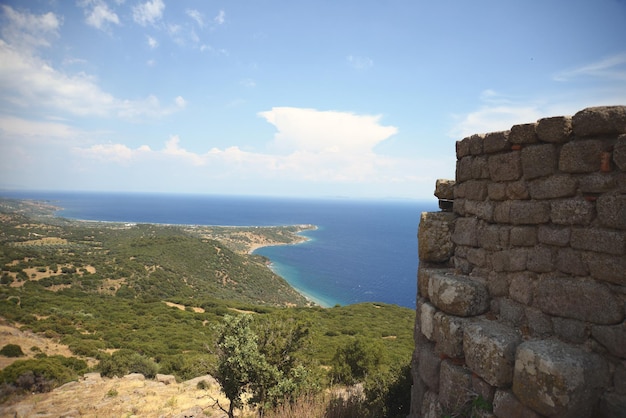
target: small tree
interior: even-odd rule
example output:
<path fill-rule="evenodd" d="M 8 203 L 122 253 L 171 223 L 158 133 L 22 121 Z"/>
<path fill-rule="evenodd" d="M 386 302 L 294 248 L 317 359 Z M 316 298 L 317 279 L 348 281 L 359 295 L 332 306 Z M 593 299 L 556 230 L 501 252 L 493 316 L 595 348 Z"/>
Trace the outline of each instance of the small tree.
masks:
<path fill-rule="evenodd" d="M 357 338 L 338 348 L 332 361 L 333 370 L 332 375 L 336 382 L 351 385 L 364 380 L 371 372 L 376 372 L 384 361 L 384 350 L 381 344 L 368 341 L 360 338 Z"/>

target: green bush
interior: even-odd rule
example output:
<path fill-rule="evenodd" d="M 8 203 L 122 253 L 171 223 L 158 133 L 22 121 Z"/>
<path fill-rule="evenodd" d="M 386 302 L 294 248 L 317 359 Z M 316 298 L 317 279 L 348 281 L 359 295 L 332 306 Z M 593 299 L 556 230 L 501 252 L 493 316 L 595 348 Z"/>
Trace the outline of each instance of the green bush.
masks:
<path fill-rule="evenodd" d="M 121 349 L 110 356 L 101 358 L 98 367 L 102 375 L 109 377 L 115 376 L 120 377 L 132 373 L 140 373 L 149 378 L 155 377 L 158 371 L 158 366 L 154 361 L 131 350 L 125 349 Z"/>
<path fill-rule="evenodd" d="M 12 385 L 22 390 L 33 392 L 47 392 L 62 384 L 75 379 L 80 375 L 87 371 L 87 365 L 84 361 L 74 358 L 68 358 L 61 356 L 52 356 L 37 359 L 19 360 L 8 366 L 0 372 L 0 383 Z"/>
<path fill-rule="evenodd" d="M 25 355 L 24 354 L 20 346 L 16 344 L 7 344 L 1 349 L 0 350 L 0 354 L 6 357 L 22 357 Z"/>

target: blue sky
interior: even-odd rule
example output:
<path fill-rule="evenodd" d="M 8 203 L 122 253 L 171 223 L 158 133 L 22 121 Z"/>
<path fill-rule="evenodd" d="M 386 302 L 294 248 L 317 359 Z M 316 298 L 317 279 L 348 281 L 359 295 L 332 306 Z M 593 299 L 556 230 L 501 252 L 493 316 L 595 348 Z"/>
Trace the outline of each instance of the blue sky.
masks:
<path fill-rule="evenodd" d="M 364 0 L 327 1 L 227 0 L 31 0 L 0 3 L 0 189 L 127 191 L 325 197 L 331 196 L 431 199 L 436 178 L 454 178 L 455 142 L 470 134 L 506 129 L 547 116 L 568 115 L 588 106 L 626 104 L 626 2 L 622 0 L 478 0 L 474 1 Z"/>

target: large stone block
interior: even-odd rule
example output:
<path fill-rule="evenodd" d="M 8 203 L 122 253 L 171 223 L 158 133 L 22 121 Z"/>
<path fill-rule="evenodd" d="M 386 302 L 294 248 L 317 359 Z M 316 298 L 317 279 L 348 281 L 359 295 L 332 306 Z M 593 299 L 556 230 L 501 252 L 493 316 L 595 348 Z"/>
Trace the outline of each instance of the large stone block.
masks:
<path fill-rule="evenodd" d="M 437 342 L 437 350 L 448 356 L 448 357 L 457 358 L 463 357 L 463 337 L 464 327 L 468 320 L 460 317 L 445 314 L 442 312 L 437 312 L 435 315 L 435 338 Z"/>
<path fill-rule="evenodd" d="M 550 215 L 550 206 L 549 202 L 537 201 L 531 200 L 533 201 L 511 201 L 509 211 L 509 222 L 515 225 L 528 224 L 539 224 L 548 222 Z M 494 214 L 494 220 L 495 218 L 495 212 Z"/>
<path fill-rule="evenodd" d="M 534 298 L 534 305 L 547 314 L 586 321 L 598 324 L 618 324 L 624 319 L 624 309 L 623 304 L 615 294 L 604 284 L 591 280 L 568 278 L 545 278 L 537 281 Z"/>
<path fill-rule="evenodd" d="M 572 131 L 572 118 L 569 116 L 559 116 L 555 117 L 551 117 L 540 119 L 536 127 L 536 133 L 541 141 L 553 143 L 559 143 L 568 141 Z"/>
<path fill-rule="evenodd" d="M 623 286 L 626 286 L 626 257 L 622 256 L 602 254 L 598 253 L 584 253 L 583 256 L 584 261 L 588 267 L 590 272 L 593 277 L 599 280 Z"/>
<path fill-rule="evenodd" d="M 422 418 L 441 418 L 443 415 L 443 409 L 439 401 L 440 400 L 436 392 L 428 391 L 424 394 L 419 417 Z"/>
<path fill-rule="evenodd" d="M 558 162 L 556 147 L 550 144 L 539 145 L 529 146 L 522 149 L 521 154 L 523 177 L 526 179 L 532 179 L 553 174 L 557 170 Z"/>
<path fill-rule="evenodd" d="M 462 218 L 458 218 L 456 222 L 454 231 L 452 235 L 452 240 L 455 244 L 460 245 L 472 246 L 474 247 L 478 246 L 478 231 L 479 221 L 475 218 L 470 218 L 464 217 Z"/>
<path fill-rule="evenodd" d="M 472 165 L 473 157 L 468 155 L 458 159 L 456 165 L 456 170 L 455 175 L 456 183 L 460 183 L 472 179 Z M 458 197 L 456 191 L 455 191 L 453 196 Z"/>
<path fill-rule="evenodd" d="M 554 175 L 548 177 L 534 180 L 528 183 L 529 194 L 532 199 L 551 199 L 574 196 L 576 193 L 577 187 L 577 183 L 576 179 L 568 175 Z"/>
<path fill-rule="evenodd" d="M 422 212 L 418 232 L 418 248 L 419 258 L 421 262 L 443 263 L 448 261 L 453 254 L 454 248 L 452 240 L 452 232 L 456 218 L 455 214 L 447 212 Z"/>
<path fill-rule="evenodd" d="M 605 227 L 619 229 L 626 229 L 626 195 L 603 195 L 598 198 L 596 204 L 599 222 Z"/>
<path fill-rule="evenodd" d="M 454 199 L 454 187 L 456 182 L 454 180 L 444 179 L 436 179 L 436 185 L 434 194 L 437 198 L 441 199 L 452 200 Z"/>
<path fill-rule="evenodd" d="M 587 276 L 589 272 L 587 264 L 583 258 L 583 252 L 570 248 L 560 248 L 557 252 L 555 261 L 556 267 L 561 272 L 576 276 Z"/>
<path fill-rule="evenodd" d="M 513 144 L 530 144 L 538 142 L 538 137 L 536 133 L 536 129 L 537 123 L 528 123 L 526 124 L 521 124 L 515 125 L 511 128 L 509 136 L 509 141 Z"/>
<path fill-rule="evenodd" d="M 550 272 L 554 270 L 554 257 L 552 249 L 549 247 L 540 245 L 528 250 L 528 256 L 527 260 L 526 267 L 529 271 L 539 273 L 545 273 Z"/>
<path fill-rule="evenodd" d="M 573 248 L 616 255 L 623 255 L 626 251 L 626 237 L 624 232 L 618 231 L 595 228 L 573 228 L 571 233 L 570 244 Z"/>
<path fill-rule="evenodd" d="M 477 156 L 473 159 L 471 169 L 473 179 L 489 179 L 489 172 L 487 160 L 487 156 L 481 155 L 482 156 Z"/>
<path fill-rule="evenodd" d="M 538 241 L 544 244 L 558 246 L 565 246 L 569 244 L 571 233 L 571 229 L 563 227 L 557 227 L 550 225 L 541 225 L 538 229 Z"/>
<path fill-rule="evenodd" d="M 533 226 L 517 226 L 510 229 L 510 244 L 513 246 L 532 246 L 536 245 L 537 241 L 537 228 Z"/>
<path fill-rule="evenodd" d="M 607 348 L 612 355 L 625 359 L 626 359 L 626 324 L 622 323 L 614 326 L 603 326 L 597 325 L 592 327 L 592 334 L 594 338 Z"/>
<path fill-rule="evenodd" d="M 576 113 L 572 119 L 572 128 L 575 135 L 582 137 L 598 135 L 602 135 L 621 134 L 626 133 L 626 106 L 602 106 L 600 107 L 592 107 L 584 109 Z"/>
<path fill-rule="evenodd" d="M 436 392 L 439 392 L 440 376 L 440 368 L 441 360 L 435 352 L 432 344 L 424 344 L 419 347 L 419 373 L 420 377 L 429 389 Z"/>
<path fill-rule="evenodd" d="M 517 273 L 513 273 L 510 278 L 509 295 L 513 300 L 525 305 L 530 305 L 534 291 L 535 275 L 529 272 L 521 272 Z"/>
<path fill-rule="evenodd" d="M 429 290 L 429 298 L 432 304 L 443 312 L 450 314 L 464 317 L 480 315 L 488 310 L 489 306 L 489 294 L 486 286 L 476 279 L 466 276 L 450 274 L 435 273 L 430 277 Z"/>
<path fill-rule="evenodd" d="M 605 148 L 604 142 L 600 140 L 579 140 L 566 143 L 561 149 L 559 160 L 559 170 L 568 173 L 587 173 L 600 171 L 601 165 L 601 155 Z"/>
<path fill-rule="evenodd" d="M 499 418 L 541 418 L 541 416 L 520 402 L 511 391 L 499 389 L 495 392 L 493 404 L 493 413 Z"/>
<path fill-rule="evenodd" d="M 481 180 L 469 180 L 460 184 L 455 187 L 455 198 L 463 198 L 475 200 L 485 200 L 488 194 L 487 190 L 487 186 L 488 182 Z"/>
<path fill-rule="evenodd" d="M 554 224 L 563 225 L 589 225 L 594 218 L 595 212 L 593 203 L 581 198 L 572 198 L 566 199 L 552 201 L 551 204 L 550 218 Z"/>
<path fill-rule="evenodd" d="M 577 344 L 581 344 L 585 342 L 588 336 L 587 328 L 585 323 L 581 321 L 567 318 L 553 317 L 552 320 L 555 333 L 559 337 L 564 341 Z"/>
<path fill-rule="evenodd" d="M 521 402 L 541 414 L 551 417 L 573 418 L 591 417 L 597 404 L 603 389 L 609 384 L 609 369 L 605 361 L 597 354 L 586 352 L 576 347 L 554 340 L 541 340 L 522 343 L 518 347 L 515 359 L 515 365 L 513 383 L 513 392 Z"/>
<path fill-rule="evenodd" d="M 511 328 L 494 321 L 481 320 L 467 325 L 464 331 L 463 348 L 467 365 L 478 375 L 492 386 L 503 387 L 511 384 L 513 376 L 513 370 L 516 347 L 522 342 L 519 334 Z"/>
<path fill-rule="evenodd" d="M 471 200 L 467 199 L 465 203 L 465 213 L 468 214 L 473 215 L 483 220 L 490 222 L 493 220 L 494 204 L 489 201 L 481 201 Z"/>
<path fill-rule="evenodd" d="M 441 364 L 440 379 L 439 400 L 444 407 L 450 411 L 460 410 L 462 406 L 471 400 L 471 375 L 470 371 L 460 366 L 454 364 L 448 360 L 444 360 Z"/>
<path fill-rule="evenodd" d="M 527 182 L 521 180 L 519 181 L 510 182 L 506 183 L 506 197 L 511 200 L 522 200 L 529 199 L 530 195 Z"/>
<path fill-rule="evenodd" d="M 521 160 L 519 151 L 508 152 L 510 153 L 489 155 L 488 162 L 490 176 L 493 181 L 511 181 L 519 179 L 522 173 Z"/>
<path fill-rule="evenodd" d="M 528 249 L 524 248 L 513 248 L 513 249 L 494 252 L 491 256 L 491 264 L 495 272 L 517 272 L 526 270 L 528 258 Z"/>
<path fill-rule="evenodd" d="M 501 131 L 499 132 L 492 132 L 485 135 L 483 143 L 483 148 L 484 152 L 489 154 L 499 152 L 505 151 L 510 149 L 510 144 L 508 138 L 510 131 Z"/>
<path fill-rule="evenodd" d="M 419 300 L 417 306 L 421 333 L 429 340 L 434 341 L 434 334 L 435 326 L 434 317 L 436 310 L 434 306 L 429 303 L 425 301 Z"/>
<path fill-rule="evenodd" d="M 541 338 L 546 337 L 552 334 L 553 332 L 551 317 L 548 315 L 544 314 L 541 310 L 530 307 L 527 307 L 525 311 L 526 316 L 529 330 L 532 336 Z"/>
<path fill-rule="evenodd" d="M 478 230 L 478 243 L 479 247 L 489 250 L 501 250 L 509 245 L 510 227 L 496 224 L 486 224 Z"/>

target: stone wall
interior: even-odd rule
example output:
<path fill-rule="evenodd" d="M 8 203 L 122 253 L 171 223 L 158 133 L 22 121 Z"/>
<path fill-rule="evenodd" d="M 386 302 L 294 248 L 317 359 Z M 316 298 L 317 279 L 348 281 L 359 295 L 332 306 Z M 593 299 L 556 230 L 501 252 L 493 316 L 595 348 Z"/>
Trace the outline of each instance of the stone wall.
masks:
<path fill-rule="evenodd" d="M 626 417 L 626 106 L 587 108 L 570 117 L 550 117 L 534 123 L 515 125 L 508 131 L 474 135 L 457 142 L 456 180 L 439 180 L 435 187 L 442 211 L 421 215 L 418 237 L 419 248 L 418 295 L 413 363 L 412 417 L 477 416 L 505 418 L 518 417 Z"/>

